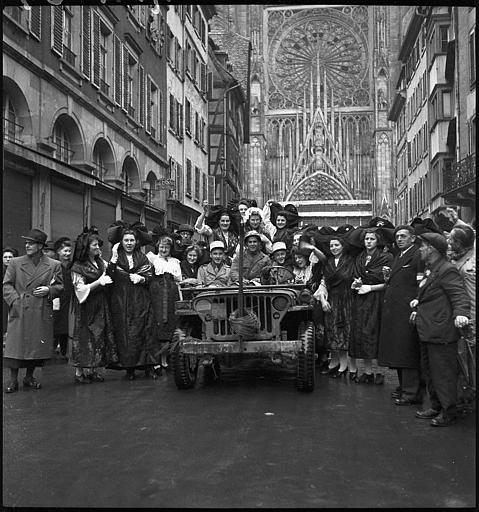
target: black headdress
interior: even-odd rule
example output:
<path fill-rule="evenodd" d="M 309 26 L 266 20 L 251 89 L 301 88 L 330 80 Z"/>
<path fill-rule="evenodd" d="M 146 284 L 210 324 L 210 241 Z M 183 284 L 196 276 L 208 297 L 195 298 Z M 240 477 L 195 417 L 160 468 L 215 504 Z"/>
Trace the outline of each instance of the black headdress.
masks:
<path fill-rule="evenodd" d="M 73 261 L 85 261 L 88 259 L 89 247 L 91 241 L 93 237 L 98 240 L 100 248 L 103 244 L 103 242 L 99 235 L 98 229 L 94 225 L 89 228 L 85 226 L 82 232 L 77 238 L 75 244 Z"/>
<path fill-rule="evenodd" d="M 152 243 L 152 237 L 145 225 L 138 221 L 131 224 L 122 220 L 118 220 L 111 224 L 107 231 L 108 239 L 113 245 L 121 241 L 125 232 L 130 231 L 134 233 L 138 246 L 143 246 Z"/>

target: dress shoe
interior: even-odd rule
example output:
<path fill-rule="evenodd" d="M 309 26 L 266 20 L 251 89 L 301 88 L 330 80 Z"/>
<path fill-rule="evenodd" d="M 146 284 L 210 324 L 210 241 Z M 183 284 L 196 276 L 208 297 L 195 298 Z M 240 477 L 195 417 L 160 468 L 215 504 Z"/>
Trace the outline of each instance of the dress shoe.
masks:
<path fill-rule="evenodd" d="M 333 376 L 339 369 L 339 363 L 337 366 L 330 368 L 328 367 L 326 372 L 328 376 Z"/>
<path fill-rule="evenodd" d="M 334 373 L 330 375 L 333 378 L 339 378 L 346 377 L 348 369 L 347 368 L 343 370 L 339 370 L 339 369 Z"/>
<path fill-rule="evenodd" d="M 373 384 L 374 382 L 374 374 L 369 374 L 363 373 L 359 378 L 357 381 L 360 384 Z"/>
<path fill-rule="evenodd" d="M 92 372 L 87 375 L 87 378 L 92 382 L 104 382 L 104 377 L 96 372 Z"/>
<path fill-rule="evenodd" d="M 396 399 L 401 398 L 402 394 L 402 392 L 400 391 L 393 391 L 391 394 L 391 398 L 394 399 Z"/>
<path fill-rule="evenodd" d="M 436 427 L 446 427 L 451 425 L 455 423 L 456 421 L 456 417 L 454 416 L 440 414 L 436 417 L 432 419 L 430 425 Z"/>
<path fill-rule="evenodd" d="M 41 383 L 36 380 L 35 378 L 31 377 L 32 378 L 26 377 L 23 380 L 23 384 L 24 388 L 39 389 L 41 389 Z"/>
<path fill-rule="evenodd" d="M 79 376 L 75 374 L 74 381 L 77 384 L 90 384 L 92 381 L 83 374 Z"/>
<path fill-rule="evenodd" d="M 399 406 L 416 405 L 417 405 L 423 402 L 416 399 L 410 399 L 403 396 L 399 397 L 394 400 L 394 404 Z"/>
<path fill-rule="evenodd" d="M 420 411 L 416 411 L 415 416 L 416 418 L 423 419 L 429 419 L 436 418 L 440 413 L 441 412 L 431 408 L 426 410 Z"/>
<path fill-rule="evenodd" d="M 358 372 L 357 370 L 354 372 L 349 371 L 349 380 L 355 382 L 357 382 L 358 378 Z"/>
<path fill-rule="evenodd" d="M 380 373 L 376 373 L 374 382 L 377 385 L 383 385 L 384 383 L 384 375 Z"/>
<path fill-rule="evenodd" d="M 10 393 L 17 392 L 19 388 L 18 381 L 13 381 L 9 383 L 5 389 L 5 393 Z"/>

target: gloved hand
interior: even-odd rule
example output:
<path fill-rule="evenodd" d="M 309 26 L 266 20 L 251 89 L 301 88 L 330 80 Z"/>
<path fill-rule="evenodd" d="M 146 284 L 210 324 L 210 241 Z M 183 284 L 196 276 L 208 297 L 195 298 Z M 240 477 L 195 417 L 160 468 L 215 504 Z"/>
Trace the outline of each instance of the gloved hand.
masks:
<path fill-rule="evenodd" d="M 416 321 L 417 312 L 415 311 L 413 311 L 410 315 L 409 319 L 409 323 L 412 325 L 415 325 Z"/>
<path fill-rule="evenodd" d="M 116 263 L 118 259 L 118 251 L 120 244 L 120 242 L 117 243 L 112 246 L 112 252 L 110 262 L 112 263 Z"/>
<path fill-rule="evenodd" d="M 469 321 L 468 317 L 459 315 L 455 318 L 454 323 L 454 324 L 457 328 L 461 328 L 466 326 L 467 324 L 468 326 Z"/>
<path fill-rule="evenodd" d="M 358 295 L 366 294 L 372 291 L 372 289 L 371 285 L 361 285 L 361 286 L 358 290 Z"/>
<path fill-rule="evenodd" d="M 101 286 L 109 285 L 107 284 L 112 284 L 113 281 L 112 281 L 111 277 L 105 274 L 99 277 L 98 281 Z"/>
<path fill-rule="evenodd" d="M 416 308 L 418 304 L 418 300 L 417 299 L 413 299 L 410 303 L 411 304 L 409 304 L 412 309 Z"/>
<path fill-rule="evenodd" d="M 141 276 L 137 274 L 130 274 L 130 280 L 131 280 L 133 284 L 138 284 L 142 282 L 143 282 L 144 278 Z"/>

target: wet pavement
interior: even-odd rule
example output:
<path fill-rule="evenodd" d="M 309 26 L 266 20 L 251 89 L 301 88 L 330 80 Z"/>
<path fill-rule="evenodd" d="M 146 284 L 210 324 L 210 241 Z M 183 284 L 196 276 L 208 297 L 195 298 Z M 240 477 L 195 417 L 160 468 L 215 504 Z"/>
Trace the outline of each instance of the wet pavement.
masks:
<path fill-rule="evenodd" d="M 396 385 L 394 373 L 388 370 L 384 386 L 361 385 L 321 376 L 313 393 L 301 394 L 295 390 L 293 377 L 283 372 L 224 371 L 222 385 L 206 386 L 201 383 L 193 390 L 178 391 L 170 374 L 165 374 L 156 381 L 140 378 L 132 382 L 122 380 L 123 373 L 107 370 L 105 383 L 74 385 L 72 369 L 65 364 L 53 364 L 36 371 L 45 388 L 3 395 L 3 506 L 75 507 L 266 507 L 270 508 L 379 507 L 475 507 L 475 412 L 464 417 L 450 428 L 432 428 L 427 421 L 414 419 L 414 407 L 397 407 L 391 403 L 390 394 Z M 4 385 L 9 376 L 4 369 Z"/>

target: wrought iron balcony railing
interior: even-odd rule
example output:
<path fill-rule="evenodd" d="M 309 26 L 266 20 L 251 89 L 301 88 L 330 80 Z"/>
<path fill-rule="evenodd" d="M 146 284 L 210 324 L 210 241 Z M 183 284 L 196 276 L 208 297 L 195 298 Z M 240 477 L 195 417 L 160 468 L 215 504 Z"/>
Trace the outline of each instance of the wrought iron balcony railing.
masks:
<path fill-rule="evenodd" d="M 72 52 L 70 48 L 69 48 L 65 45 L 63 45 L 63 56 L 66 61 L 72 66 L 75 66 L 76 54 Z"/>
<path fill-rule="evenodd" d="M 55 154 L 55 158 L 69 164 L 71 161 L 74 154 L 74 151 L 70 150 L 67 146 L 57 143 L 53 141 L 53 143 L 56 147 Z"/>
<path fill-rule="evenodd" d="M 4 138 L 12 142 L 22 143 L 21 137 L 24 127 L 8 119 L 3 118 Z"/>
<path fill-rule="evenodd" d="M 467 185 L 475 181 L 476 157 L 475 153 L 474 153 L 449 167 L 444 169 L 443 179 L 444 187 L 444 193 L 446 193 Z"/>

